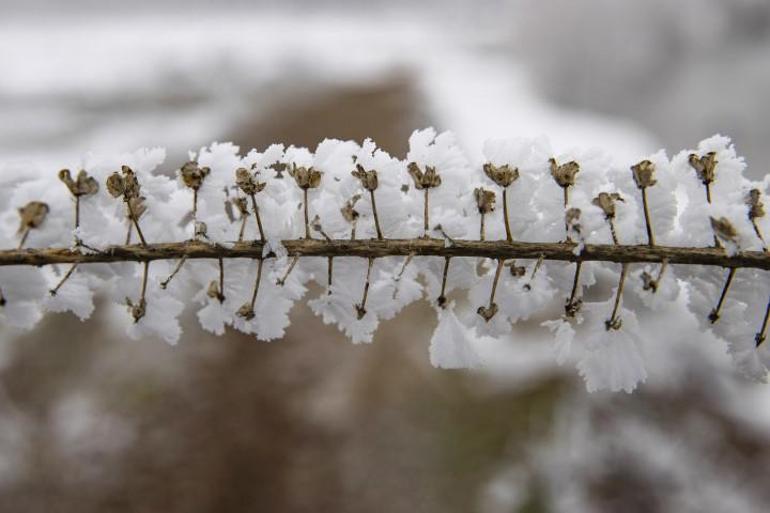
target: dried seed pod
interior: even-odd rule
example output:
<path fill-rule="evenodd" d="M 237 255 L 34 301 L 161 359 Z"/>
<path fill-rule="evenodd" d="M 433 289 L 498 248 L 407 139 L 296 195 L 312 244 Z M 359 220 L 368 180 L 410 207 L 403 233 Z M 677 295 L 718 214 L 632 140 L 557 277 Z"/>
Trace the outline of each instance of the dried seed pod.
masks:
<path fill-rule="evenodd" d="M 688 160 L 690 165 L 696 172 L 698 177 L 704 185 L 709 185 L 714 181 L 716 168 L 718 162 L 716 158 L 716 152 L 712 151 L 703 156 L 699 156 L 696 154 L 690 154 Z"/>
<path fill-rule="evenodd" d="M 210 172 L 210 167 L 200 167 L 197 161 L 188 161 L 180 168 L 179 173 L 185 186 L 197 191 L 201 187 L 204 180 Z"/>
<path fill-rule="evenodd" d="M 129 207 L 127 215 L 129 219 L 134 221 L 138 221 L 147 210 L 144 197 L 138 196 L 140 197 L 133 197 L 127 200 Z"/>
<path fill-rule="evenodd" d="M 487 323 L 495 316 L 498 311 L 498 306 L 495 302 L 488 306 L 482 306 L 478 307 L 477 312 Z"/>
<path fill-rule="evenodd" d="M 438 174 L 435 167 L 429 166 L 425 166 L 425 171 L 422 171 L 418 165 L 414 162 L 408 163 L 408 171 L 414 182 L 416 189 L 420 190 L 438 187 L 441 183 L 441 178 Z"/>
<path fill-rule="evenodd" d="M 359 212 L 355 209 L 355 205 L 361 196 L 357 194 L 345 203 L 344 207 L 340 209 L 340 211 L 343 217 L 347 222 L 352 224 L 356 223 L 360 216 Z"/>
<path fill-rule="evenodd" d="M 236 315 L 242 318 L 247 321 L 251 320 L 255 317 L 255 313 L 253 307 L 250 303 L 245 303 L 240 307 L 236 313 Z"/>
<path fill-rule="evenodd" d="M 611 193 L 601 192 L 592 200 L 592 204 L 600 208 L 604 213 L 606 219 L 614 219 L 616 212 L 616 201 L 624 202 L 623 198 L 617 193 Z"/>
<path fill-rule="evenodd" d="M 486 214 L 494 211 L 495 205 L 496 196 L 494 191 L 487 190 L 483 188 L 476 188 L 474 191 L 474 195 L 479 213 Z"/>
<path fill-rule="evenodd" d="M 642 189 L 653 186 L 658 182 L 655 178 L 655 173 L 656 169 L 655 164 L 648 160 L 644 160 L 631 166 L 634 182 L 639 189 Z"/>
<path fill-rule="evenodd" d="M 236 185 L 246 194 L 250 196 L 261 192 L 266 186 L 266 182 L 259 182 L 251 172 L 245 168 L 238 168 L 236 171 Z"/>
<path fill-rule="evenodd" d="M 67 187 L 73 196 L 77 197 L 96 194 L 99 188 L 97 180 L 87 174 L 86 170 L 80 170 L 75 180 L 73 179 L 68 169 L 62 169 L 59 173 L 59 178 Z"/>
<path fill-rule="evenodd" d="M 219 282 L 216 280 L 212 280 L 209 284 L 207 291 L 207 296 L 210 298 L 219 300 L 221 303 L 224 299 L 224 296 L 219 286 Z"/>
<path fill-rule="evenodd" d="M 570 161 L 560 165 L 554 158 L 550 158 L 549 161 L 551 175 L 560 187 L 565 188 L 575 185 L 576 175 L 580 171 L 580 167 L 578 163 L 574 161 Z"/>
<path fill-rule="evenodd" d="M 498 167 L 490 163 L 483 164 L 483 170 L 487 177 L 491 179 L 497 185 L 504 188 L 509 186 L 519 178 L 519 170 L 515 167 L 512 168 L 507 164 Z"/>
<path fill-rule="evenodd" d="M 378 181 L 378 175 L 376 170 L 372 170 L 368 171 L 363 168 L 360 164 L 356 164 L 356 170 L 351 172 L 352 176 L 358 178 L 361 183 L 362 187 L 368 191 L 373 191 L 377 189 L 379 184 Z"/>
<path fill-rule="evenodd" d="M 107 178 L 106 185 L 109 194 L 116 198 L 124 196 L 125 190 L 125 183 L 123 178 L 117 172 L 113 173 Z"/>
<path fill-rule="evenodd" d="M 49 211 L 49 207 L 46 203 L 38 201 L 31 201 L 23 207 L 18 209 L 20 217 L 20 225 L 17 233 L 23 233 L 31 229 L 39 227 L 44 222 Z"/>
<path fill-rule="evenodd" d="M 728 219 L 724 217 L 718 218 L 710 217 L 711 226 L 716 236 L 720 239 L 726 242 L 737 244 L 738 233 L 736 229 Z"/>
<path fill-rule="evenodd" d="M 290 176 L 294 179 L 298 187 L 304 190 L 313 189 L 317 188 L 320 184 L 322 175 L 323 173 L 314 169 L 313 167 L 296 166 L 294 163 L 289 171 Z"/>

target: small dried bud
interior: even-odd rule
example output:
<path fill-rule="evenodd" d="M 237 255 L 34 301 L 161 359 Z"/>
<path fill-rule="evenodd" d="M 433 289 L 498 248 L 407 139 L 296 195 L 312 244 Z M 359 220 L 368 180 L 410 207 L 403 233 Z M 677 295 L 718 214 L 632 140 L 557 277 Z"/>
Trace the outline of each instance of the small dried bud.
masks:
<path fill-rule="evenodd" d="M 361 195 L 354 195 L 345 205 L 340 211 L 343 217 L 347 222 L 352 224 L 356 222 L 360 216 L 359 212 L 354 209 L 356 202 L 360 199 Z"/>
<path fill-rule="evenodd" d="M 689 154 L 689 162 L 691 166 L 696 172 L 698 177 L 704 185 L 708 185 L 714 181 L 716 168 L 718 162 L 716 158 L 716 152 L 710 152 L 701 157 L 696 154 Z"/>
<path fill-rule="evenodd" d="M 199 221 L 195 223 L 195 235 L 194 233 L 195 238 L 207 238 L 207 226 L 205 222 L 203 222 Z"/>
<path fill-rule="evenodd" d="M 504 188 L 509 186 L 519 178 L 519 171 L 517 167 L 512 168 L 506 164 L 498 167 L 490 163 L 483 164 L 483 170 L 487 177 L 491 179 L 497 185 Z"/>
<path fill-rule="evenodd" d="M 749 219 L 753 221 L 758 218 L 764 217 L 765 213 L 764 206 L 762 200 L 762 195 L 760 190 L 756 189 L 751 189 L 748 194 L 746 198 L 746 203 L 749 207 L 749 211 L 748 215 Z"/>
<path fill-rule="evenodd" d="M 494 211 L 495 205 L 495 195 L 494 191 L 486 190 L 482 188 L 476 188 L 474 191 L 476 202 L 479 213 L 486 214 Z"/>
<path fill-rule="evenodd" d="M 655 164 L 648 160 L 644 160 L 631 166 L 634 181 L 639 189 L 643 189 L 655 185 L 657 182 L 655 178 Z"/>
<path fill-rule="evenodd" d="M 75 180 L 72 179 L 69 169 L 62 169 L 59 173 L 59 179 L 65 184 L 72 194 L 76 197 L 96 194 L 99 188 L 98 183 L 95 178 L 89 176 L 85 170 L 80 170 Z"/>
<path fill-rule="evenodd" d="M 245 217 L 249 215 L 248 202 L 246 198 L 242 197 L 237 197 L 232 200 L 232 202 L 238 210 L 241 217 Z"/>
<path fill-rule="evenodd" d="M 718 238 L 726 242 L 737 244 L 738 232 L 728 219 L 724 217 L 717 219 L 713 217 L 710 217 L 710 221 L 712 229 Z"/>
<path fill-rule="evenodd" d="M 578 162 L 572 161 L 559 165 L 554 158 L 549 158 L 550 170 L 552 176 L 558 185 L 563 188 L 575 185 L 576 175 L 580 170 Z"/>
<path fill-rule="evenodd" d="M 416 189 L 420 190 L 438 187 L 441 183 L 441 178 L 437 173 L 435 167 L 425 166 L 425 170 L 424 173 L 415 162 L 408 163 L 408 171 L 414 182 Z"/>
<path fill-rule="evenodd" d="M 317 188 L 320 184 L 322 175 L 322 172 L 316 170 L 312 167 L 307 168 L 302 166 L 298 167 L 294 163 L 288 173 L 293 177 L 298 187 L 304 190 Z"/>
<path fill-rule="evenodd" d="M 260 182 L 252 175 L 250 171 L 245 168 L 238 168 L 236 171 L 236 185 L 246 194 L 250 196 L 261 192 L 266 186 L 266 182 Z"/>
<path fill-rule="evenodd" d="M 578 313 L 582 307 L 583 302 L 582 298 L 575 298 L 567 301 L 565 305 L 565 316 L 568 318 L 574 318 Z"/>
<path fill-rule="evenodd" d="M 616 214 L 616 201 L 624 202 L 623 198 L 617 193 L 610 193 L 602 192 L 592 200 L 592 204 L 600 208 L 604 212 L 606 219 L 613 219 Z"/>
<path fill-rule="evenodd" d="M 111 173 L 106 182 L 108 191 L 113 197 L 117 198 L 122 196 L 125 201 L 140 197 L 140 186 L 135 174 L 128 166 L 121 166 L 122 177 L 118 172 Z"/>
<path fill-rule="evenodd" d="M 245 303 L 240 307 L 236 313 L 236 315 L 248 321 L 255 317 L 255 313 L 250 303 Z"/>
<path fill-rule="evenodd" d="M 350 173 L 355 177 L 359 179 L 362 185 L 365 189 L 369 191 L 375 191 L 378 187 L 378 175 L 376 170 L 366 171 L 360 164 L 356 164 L 356 169 Z"/>
<path fill-rule="evenodd" d="M 658 283 L 656 279 L 650 274 L 646 271 L 642 271 L 641 278 L 643 282 L 643 290 L 647 291 L 651 291 L 652 293 L 656 293 L 658 288 Z"/>
<path fill-rule="evenodd" d="M 565 220 L 568 227 L 578 233 L 580 233 L 581 229 L 580 220 L 581 213 L 580 209 L 576 208 L 571 208 L 566 211 L 565 216 Z"/>
<path fill-rule="evenodd" d="M 116 198 L 124 196 L 125 188 L 124 179 L 117 172 L 113 173 L 107 178 L 106 185 L 109 194 Z"/>
<path fill-rule="evenodd" d="M 46 203 L 38 201 L 31 201 L 23 207 L 18 209 L 20 217 L 20 225 L 17 233 L 21 233 L 33 228 L 38 228 L 44 221 L 49 211 L 49 207 Z"/>
<path fill-rule="evenodd" d="M 489 306 L 481 306 L 477 309 L 477 313 L 487 322 L 488 322 L 495 316 L 498 311 L 498 305 L 495 303 L 493 303 Z"/>
<path fill-rule="evenodd" d="M 526 273 L 526 267 L 520 266 L 515 265 L 515 261 L 504 264 L 509 268 L 511 276 L 516 277 L 523 277 Z"/>
<path fill-rule="evenodd" d="M 179 173 L 185 186 L 193 189 L 197 191 L 202 185 L 203 181 L 210 172 L 210 168 L 206 167 L 200 167 L 197 161 L 188 161 L 180 168 Z"/>
<path fill-rule="evenodd" d="M 135 221 L 138 221 L 146 211 L 147 209 L 145 202 L 145 198 L 140 196 L 141 197 L 136 197 L 130 198 L 127 202 L 129 206 L 127 217 Z"/>

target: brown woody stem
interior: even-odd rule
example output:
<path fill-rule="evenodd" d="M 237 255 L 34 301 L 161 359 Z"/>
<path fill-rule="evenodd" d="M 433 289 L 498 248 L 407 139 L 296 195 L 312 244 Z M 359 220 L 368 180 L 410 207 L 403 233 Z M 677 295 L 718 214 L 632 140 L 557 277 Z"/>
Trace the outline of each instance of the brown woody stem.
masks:
<path fill-rule="evenodd" d="M 308 195 L 308 189 L 304 187 L 303 192 L 303 208 L 304 212 L 305 234 L 305 239 L 311 239 L 310 230 L 309 216 Z"/>
<path fill-rule="evenodd" d="M 187 256 L 183 256 L 178 262 L 176 266 L 170 275 L 164 280 L 160 284 L 161 289 L 166 289 L 168 285 L 172 280 L 180 271 L 187 259 Z"/>
<path fill-rule="evenodd" d="M 621 325 L 618 315 L 627 274 L 629 264 L 622 264 L 621 272 L 615 298 L 613 309 L 610 318 L 605 323 L 607 330 L 614 329 L 620 329 Z"/>
<path fill-rule="evenodd" d="M 283 286 L 291 273 L 295 267 L 300 257 L 296 254 L 292 259 L 287 269 L 282 277 L 276 281 L 276 285 Z"/>
<path fill-rule="evenodd" d="M 507 193 L 507 188 L 503 188 L 502 192 L 503 200 L 503 212 L 504 222 L 506 235 L 506 239 L 509 243 L 513 241 L 509 220 L 508 206 Z"/>
<path fill-rule="evenodd" d="M 641 187 L 641 193 L 643 205 L 643 209 L 648 240 L 648 244 L 651 246 L 655 246 L 655 239 L 648 205 L 648 201 L 646 187 Z"/>
<path fill-rule="evenodd" d="M 54 288 L 49 290 L 50 296 L 55 296 L 64 283 L 70 278 L 78 266 L 78 264 L 72 264 L 71 266 L 62 278 Z"/>
<path fill-rule="evenodd" d="M 737 270 L 736 268 L 730 268 L 730 269 L 718 301 L 717 305 L 710 313 L 708 317 L 709 321 L 713 324 L 719 320 L 721 312 L 724 302 L 726 298 L 734 277 Z"/>
<path fill-rule="evenodd" d="M 147 243 L 141 230 L 138 220 L 135 215 L 133 208 L 128 200 L 126 203 L 128 209 L 129 215 L 134 226 L 140 239 L 142 245 L 147 247 Z M 129 239 L 130 237 L 130 231 L 129 233 Z"/>
<path fill-rule="evenodd" d="M 424 237 L 428 239 L 429 233 L 429 188 L 425 188 L 424 193 Z"/>
<path fill-rule="evenodd" d="M 368 264 L 364 288 L 361 303 L 355 306 L 357 313 L 357 317 L 360 321 L 366 314 L 366 304 L 370 285 L 370 281 L 371 271 L 373 266 L 374 258 L 370 257 L 368 260 Z"/>
<path fill-rule="evenodd" d="M 770 299 L 768 302 L 760 331 L 755 336 L 756 347 L 759 347 L 765 340 L 767 336 L 768 326 L 770 319 Z"/>
<path fill-rule="evenodd" d="M 451 257 L 445 257 L 445 260 L 442 275 L 442 282 L 441 289 L 437 302 L 440 307 L 444 308 L 447 300 L 445 295 L 448 273 Z"/>
<path fill-rule="evenodd" d="M 376 206 L 375 195 L 374 190 L 369 190 L 370 194 L 374 220 L 377 237 L 377 239 L 382 240 L 383 236 L 381 229 Z"/>
<path fill-rule="evenodd" d="M 263 228 L 255 194 L 251 194 L 251 199 L 254 212 L 260 237 L 260 241 L 265 241 Z M 307 218 L 307 205 L 305 208 L 305 213 L 306 227 L 308 223 Z M 307 191 L 305 191 L 305 205 L 307 201 Z"/>

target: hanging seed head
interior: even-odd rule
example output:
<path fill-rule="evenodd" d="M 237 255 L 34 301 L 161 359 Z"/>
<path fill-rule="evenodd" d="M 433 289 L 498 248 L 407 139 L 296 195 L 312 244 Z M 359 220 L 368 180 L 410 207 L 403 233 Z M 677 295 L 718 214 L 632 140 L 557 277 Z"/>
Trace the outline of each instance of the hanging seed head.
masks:
<path fill-rule="evenodd" d="M 520 266 L 515 265 L 515 261 L 512 261 L 505 264 L 505 266 L 509 268 L 511 276 L 516 277 L 523 277 L 526 273 L 526 267 Z"/>
<path fill-rule="evenodd" d="M 354 177 L 358 178 L 364 188 L 368 191 L 375 191 L 378 187 L 378 175 L 376 170 L 372 170 L 368 171 L 363 168 L 360 164 L 356 164 L 356 170 L 352 171 L 351 173 Z"/>
<path fill-rule="evenodd" d="M 210 167 L 200 167 L 197 161 L 188 161 L 179 169 L 179 174 L 185 186 L 197 191 L 201 187 L 204 180 L 210 173 Z"/>
<path fill-rule="evenodd" d="M 474 190 L 474 194 L 478 210 L 480 214 L 486 214 L 494 211 L 495 205 L 495 192 L 481 188 L 477 188 Z"/>
<path fill-rule="evenodd" d="M 344 207 L 340 209 L 343 217 L 348 223 L 354 224 L 358 219 L 360 215 L 358 211 L 354 209 L 356 202 L 362 197 L 356 193 L 351 199 L 347 201 Z"/>
<path fill-rule="evenodd" d="M 579 298 L 569 299 L 565 305 L 565 316 L 568 318 L 574 318 L 579 312 L 582 307 L 583 302 L 582 298 L 577 297 Z"/>
<path fill-rule="evenodd" d="M 317 188 L 320 184 L 322 175 L 323 173 L 314 169 L 313 167 L 306 167 L 302 166 L 298 167 L 296 164 L 292 164 L 292 167 L 289 171 L 290 176 L 294 179 L 298 187 L 304 190 Z"/>
<path fill-rule="evenodd" d="M 219 282 L 216 280 L 212 280 L 209 284 L 207 291 L 207 296 L 210 298 L 219 300 L 220 302 L 224 301 L 225 297 L 219 288 Z"/>
<path fill-rule="evenodd" d="M 652 275 L 646 271 L 642 271 L 641 277 L 643 284 L 643 290 L 647 291 L 651 291 L 652 293 L 656 293 L 658 288 L 658 283 L 656 279 Z"/>
<path fill-rule="evenodd" d="M 58 174 L 59 178 L 67 187 L 73 196 L 77 197 L 96 194 L 99 188 L 97 180 L 87 174 L 86 170 L 81 170 L 79 171 L 76 179 L 73 179 L 68 169 L 63 169 Z"/>
<path fill-rule="evenodd" d="M 639 189 L 643 189 L 655 185 L 657 182 L 655 178 L 655 171 L 656 169 L 655 164 L 648 160 L 644 160 L 631 166 L 634 181 Z"/>
<path fill-rule="evenodd" d="M 765 213 L 764 206 L 762 200 L 762 195 L 760 190 L 755 188 L 756 189 L 751 189 L 747 195 L 745 202 L 749 207 L 749 211 L 748 215 L 749 219 L 753 221 L 758 218 L 764 217 Z"/>
<path fill-rule="evenodd" d="M 710 221 L 712 229 L 718 238 L 730 243 L 737 244 L 738 233 L 736 229 L 727 218 L 723 217 L 717 219 L 713 217 L 710 217 Z"/>
<path fill-rule="evenodd" d="M 259 182 L 249 170 L 245 168 L 238 168 L 235 173 L 236 177 L 236 184 L 240 189 L 241 191 L 250 196 L 261 192 L 266 186 L 266 182 Z"/>
<path fill-rule="evenodd" d="M 436 171 L 436 167 L 426 166 L 424 173 L 415 162 L 408 163 L 408 171 L 414 182 L 416 189 L 420 190 L 438 187 L 442 183 L 441 178 Z"/>
<path fill-rule="evenodd" d="M 27 230 L 40 227 L 44 221 L 49 211 L 49 207 L 46 203 L 38 201 L 31 201 L 23 207 L 18 209 L 20 217 L 20 225 L 17 233 L 25 232 Z"/>
<path fill-rule="evenodd" d="M 493 303 L 489 306 L 481 306 L 477 309 L 477 313 L 487 322 L 488 322 L 495 316 L 498 311 L 498 305 L 495 303 Z"/>
<path fill-rule="evenodd" d="M 602 192 L 592 200 L 592 204 L 600 208 L 604 213 L 606 219 L 613 219 L 616 214 L 616 202 L 624 202 L 623 198 L 617 193 L 610 193 Z"/>
<path fill-rule="evenodd" d="M 240 307 L 236 313 L 236 315 L 248 321 L 255 317 L 255 313 L 250 303 L 245 303 Z"/>
<path fill-rule="evenodd" d="M 133 303 L 131 299 L 127 297 L 126 300 L 126 304 L 131 315 L 134 321 L 134 323 L 138 323 L 139 320 L 145 316 L 147 304 L 144 298 L 140 299 L 137 303 Z"/>
<path fill-rule="evenodd" d="M 490 163 L 483 164 L 483 170 L 487 177 L 499 186 L 504 188 L 509 186 L 519 178 L 519 170 L 515 167 L 511 167 L 507 164 L 498 167 Z"/>
<path fill-rule="evenodd" d="M 620 330 L 622 327 L 622 320 L 620 317 L 616 317 L 611 319 L 607 319 L 605 322 L 605 327 L 607 331 L 615 330 L 616 331 Z"/>
<path fill-rule="evenodd" d="M 554 158 L 550 158 L 549 161 L 551 175 L 560 187 L 565 188 L 575 185 L 576 175 L 580 171 L 580 167 L 578 163 L 574 161 L 570 161 L 566 163 L 559 165 Z"/>
<path fill-rule="evenodd" d="M 696 172 L 698 177 L 704 185 L 708 185 L 714 181 L 716 168 L 718 162 L 716 158 L 716 152 L 710 152 L 703 156 L 699 156 L 696 154 L 689 154 L 689 162 L 691 166 Z"/>

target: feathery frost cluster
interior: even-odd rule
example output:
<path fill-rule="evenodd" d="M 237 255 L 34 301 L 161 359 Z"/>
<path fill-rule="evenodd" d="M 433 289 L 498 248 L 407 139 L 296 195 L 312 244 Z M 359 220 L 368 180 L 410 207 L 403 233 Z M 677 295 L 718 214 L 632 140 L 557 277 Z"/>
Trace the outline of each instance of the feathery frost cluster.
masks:
<path fill-rule="evenodd" d="M 631 390 L 646 377 L 646 338 L 662 335 L 644 332 L 644 316 L 682 299 L 702 325 L 722 338 L 740 368 L 751 377 L 765 380 L 770 362 L 769 344 L 760 344 L 770 285 L 765 272 L 738 268 L 723 302 L 717 306 L 729 270 L 711 267 L 521 260 L 505 262 L 479 258 L 405 257 L 360 258 L 290 257 L 280 241 L 306 237 L 339 239 L 418 238 L 426 235 L 446 240 L 471 239 L 618 244 L 650 244 L 642 197 L 645 193 L 655 245 L 722 247 L 729 252 L 764 249 L 762 233 L 770 233 L 762 203 L 768 182 L 750 182 L 743 173 L 746 166 L 726 137 L 715 136 L 669 159 L 662 150 L 640 163 L 617 164 L 600 151 L 573 151 L 555 156 L 545 139 L 489 140 L 484 147 L 484 162 L 470 163 L 451 134 L 425 129 L 412 134 L 406 159 L 400 160 L 377 148 L 374 142 L 326 140 L 314 150 L 276 145 L 241 156 L 233 144 L 215 144 L 197 151 L 172 177 L 158 171 L 166 154 L 159 148 L 103 158 L 90 155 L 73 167 L 84 174 L 60 172 L 61 185 L 51 170 L 41 174 L 23 166 L 5 166 L 0 169 L 0 203 L 3 207 L 0 247 L 71 247 L 86 252 L 126 243 L 198 240 L 230 246 L 236 241 L 266 240 L 264 260 L 241 259 L 135 262 L 0 268 L 0 319 L 6 324 L 29 330 L 46 311 L 69 311 L 86 320 L 94 311 L 94 293 L 101 290 L 116 303 L 129 306 L 124 322 L 131 338 L 157 336 L 175 344 L 182 332 L 178 318 L 191 298 L 202 328 L 222 335 L 228 326 L 267 341 L 283 336 L 293 304 L 307 294 L 310 281 L 318 284 L 322 291 L 307 302 L 324 323 L 334 324 L 355 343 L 370 342 L 379 322 L 395 317 L 406 306 L 424 297 L 434 305 L 439 321 L 430 343 L 430 362 L 444 369 L 479 366 L 478 338 L 506 336 L 517 321 L 532 320 L 552 331 L 557 362 L 575 364 L 590 390 Z M 76 199 L 79 226 L 73 230 Z"/>

